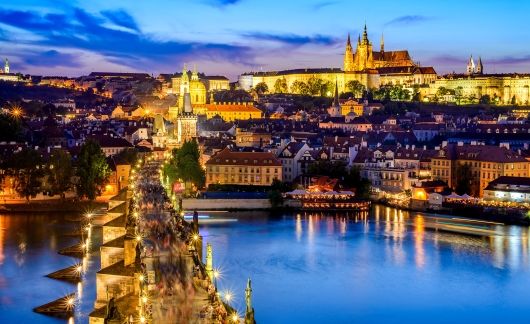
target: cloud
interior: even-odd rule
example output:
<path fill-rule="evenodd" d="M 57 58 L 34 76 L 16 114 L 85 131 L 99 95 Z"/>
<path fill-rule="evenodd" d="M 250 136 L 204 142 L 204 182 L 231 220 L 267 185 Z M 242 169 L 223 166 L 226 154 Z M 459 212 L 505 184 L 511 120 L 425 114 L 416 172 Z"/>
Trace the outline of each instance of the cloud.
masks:
<path fill-rule="evenodd" d="M 230 5 L 234 5 L 241 2 L 243 0 L 203 0 L 204 2 L 205 3 L 211 6 L 218 7 L 225 7 Z"/>
<path fill-rule="evenodd" d="M 81 67 L 82 65 L 79 61 L 77 56 L 73 54 L 61 53 L 55 50 L 51 50 L 38 53 L 32 53 L 25 57 L 23 62 L 28 65 L 35 66 L 54 68 L 59 67 L 68 67 L 72 68 Z"/>
<path fill-rule="evenodd" d="M 18 43 L 52 49 L 78 49 L 97 53 L 107 58 L 109 62 L 115 62 L 121 65 L 138 69 L 139 62 L 149 62 L 150 68 L 178 64 L 187 60 L 204 59 L 215 61 L 229 60 L 240 64 L 249 65 L 253 64 L 253 57 L 249 48 L 244 46 L 223 44 L 179 41 L 161 41 L 153 40 L 141 31 L 133 18 L 126 11 L 106 11 L 99 14 L 92 14 L 78 8 L 72 8 L 68 14 L 42 14 L 32 11 L 6 10 L 0 9 L 0 23 L 26 31 L 38 36 L 37 40 Z M 56 57 L 61 57 L 60 52 L 55 53 L 47 53 L 47 59 L 52 60 Z M 123 27 L 128 30 L 112 28 L 109 24 Z M 62 55 L 62 59 L 74 58 Z M 137 31 L 132 34 L 130 30 Z M 34 58 L 29 56 L 30 61 Z"/>
<path fill-rule="evenodd" d="M 500 58 L 489 60 L 487 60 L 487 63 L 490 64 L 508 65 L 513 64 L 523 64 L 530 63 L 530 55 L 527 55 L 518 57 L 512 56 L 505 56 Z"/>
<path fill-rule="evenodd" d="M 326 7 L 332 6 L 340 2 L 338 1 L 321 1 L 323 2 L 319 2 L 313 5 L 312 7 L 314 10 L 318 10 L 322 9 Z"/>
<path fill-rule="evenodd" d="M 133 17 L 129 15 L 126 11 L 122 10 L 109 10 L 107 11 L 102 11 L 101 14 L 108 19 L 113 23 L 118 26 L 127 28 L 135 31 L 139 31 L 139 28 L 136 22 Z"/>
<path fill-rule="evenodd" d="M 420 15 L 405 15 L 403 16 L 397 17 L 385 23 L 385 26 L 394 25 L 408 25 L 413 24 L 420 23 L 431 20 L 432 18 L 433 17 L 429 17 Z"/>
<path fill-rule="evenodd" d="M 321 35 L 305 36 L 293 34 L 276 34 L 256 32 L 251 32 L 242 34 L 242 36 L 256 40 L 265 41 L 271 41 L 285 44 L 295 46 L 300 46 L 308 44 L 328 45 L 332 45 L 338 43 L 338 39 L 329 36 Z"/>

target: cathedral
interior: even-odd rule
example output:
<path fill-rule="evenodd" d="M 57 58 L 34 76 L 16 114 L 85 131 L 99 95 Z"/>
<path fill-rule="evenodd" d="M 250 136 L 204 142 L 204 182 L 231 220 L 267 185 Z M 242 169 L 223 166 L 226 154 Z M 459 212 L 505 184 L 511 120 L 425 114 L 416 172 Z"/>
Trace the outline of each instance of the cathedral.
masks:
<path fill-rule="evenodd" d="M 415 66 L 407 50 L 391 51 L 384 52 L 384 39 L 382 35 L 380 45 L 380 51 L 374 51 L 372 43 L 368 38 L 367 28 L 365 24 L 362 39 L 359 34 L 355 54 L 351 44 L 350 35 L 348 35 L 344 57 L 344 61 L 343 68 L 344 72 L 358 72 L 370 69 L 376 69 L 386 67 L 413 67 Z"/>

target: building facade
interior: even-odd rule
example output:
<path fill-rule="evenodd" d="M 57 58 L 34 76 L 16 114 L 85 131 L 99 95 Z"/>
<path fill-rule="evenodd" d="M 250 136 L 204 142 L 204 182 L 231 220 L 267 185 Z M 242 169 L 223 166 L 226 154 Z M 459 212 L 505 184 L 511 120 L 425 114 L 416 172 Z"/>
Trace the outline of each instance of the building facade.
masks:
<path fill-rule="evenodd" d="M 271 153 L 267 152 L 232 152 L 228 147 L 214 154 L 206 163 L 206 186 L 213 184 L 250 185 L 266 186 L 271 185 L 274 179 L 282 180 L 282 166 L 278 159 Z"/>

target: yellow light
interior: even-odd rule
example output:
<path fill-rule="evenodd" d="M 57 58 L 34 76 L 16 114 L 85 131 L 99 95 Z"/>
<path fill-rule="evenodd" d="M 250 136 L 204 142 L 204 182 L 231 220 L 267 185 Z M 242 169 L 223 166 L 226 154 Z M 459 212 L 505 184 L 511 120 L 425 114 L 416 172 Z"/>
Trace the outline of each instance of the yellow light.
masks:
<path fill-rule="evenodd" d="M 70 307 L 71 306 L 74 304 L 74 299 L 73 298 L 69 298 L 67 301 L 67 303 Z"/>
<path fill-rule="evenodd" d="M 226 292 L 224 297 L 227 302 L 231 302 L 230 301 L 232 298 L 232 294 L 230 292 Z"/>
<path fill-rule="evenodd" d="M 237 313 L 233 313 L 231 318 L 233 318 L 231 319 L 235 322 L 239 322 L 239 315 Z"/>
<path fill-rule="evenodd" d="M 196 241 L 200 238 L 199 237 L 197 234 L 194 234 L 192 237 L 193 240 Z"/>
<path fill-rule="evenodd" d="M 214 270 L 213 274 L 216 279 L 220 277 L 220 272 L 218 270 Z"/>
<path fill-rule="evenodd" d="M 138 236 L 137 234 L 136 239 L 138 242 L 142 240 L 142 238 L 139 234 Z"/>
<path fill-rule="evenodd" d="M 79 273 L 83 272 L 82 271 L 82 267 L 83 266 L 79 265 L 74 269 Z"/>
<path fill-rule="evenodd" d="M 139 278 L 140 282 L 143 282 L 145 278 L 144 279 L 144 275 L 140 275 Z"/>
<path fill-rule="evenodd" d="M 148 300 L 146 296 L 145 295 L 142 299 L 142 301 L 144 304 L 147 303 L 147 299 Z"/>
<path fill-rule="evenodd" d="M 143 316 L 140 317 L 140 322 L 143 323 L 145 323 L 145 317 Z"/>

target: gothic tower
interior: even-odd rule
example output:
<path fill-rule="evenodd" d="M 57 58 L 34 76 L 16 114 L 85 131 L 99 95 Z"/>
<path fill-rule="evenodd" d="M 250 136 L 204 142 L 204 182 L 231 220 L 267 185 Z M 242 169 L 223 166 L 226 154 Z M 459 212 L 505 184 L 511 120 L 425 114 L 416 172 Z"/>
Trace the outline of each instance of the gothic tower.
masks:
<path fill-rule="evenodd" d="M 475 64 L 472 55 L 471 55 L 468 62 L 466 69 L 466 73 L 467 75 L 471 75 L 475 73 Z"/>
<path fill-rule="evenodd" d="M 481 60 L 481 59 L 480 55 L 479 58 L 476 68 L 475 73 L 481 75 L 483 74 L 483 64 Z"/>
<path fill-rule="evenodd" d="M 380 49 L 381 55 L 383 58 L 384 54 L 384 36 L 382 32 L 381 36 Z"/>
<path fill-rule="evenodd" d="M 365 69 L 374 68 L 373 57 L 373 52 L 372 45 L 368 38 L 366 25 L 365 23 L 362 39 L 359 37 L 358 43 L 355 55 L 354 57 L 355 71 L 361 71 Z"/>
<path fill-rule="evenodd" d="M 338 87 L 337 80 L 335 86 L 334 100 L 332 105 L 329 109 L 328 107 L 328 113 L 330 116 L 331 117 L 340 117 L 342 114 L 341 107 L 339 101 Z"/>
<path fill-rule="evenodd" d="M 350 38 L 350 34 L 348 34 L 347 42 L 344 57 L 344 71 L 346 72 L 350 72 L 354 71 L 353 51 L 351 44 Z"/>
<path fill-rule="evenodd" d="M 184 65 L 181 77 L 179 95 L 179 99 L 178 106 L 183 108 L 184 104 L 184 94 L 189 92 L 190 87 L 189 76 L 188 78 L 188 73 L 185 63 Z"/>
<path fill-rule="evenodd" d="M 10 74 L 10 69 L 8 60 L 6 57 L 5 62 L 4 73 L 8 74 L 9 72 Z"/>

